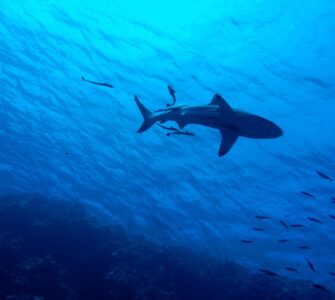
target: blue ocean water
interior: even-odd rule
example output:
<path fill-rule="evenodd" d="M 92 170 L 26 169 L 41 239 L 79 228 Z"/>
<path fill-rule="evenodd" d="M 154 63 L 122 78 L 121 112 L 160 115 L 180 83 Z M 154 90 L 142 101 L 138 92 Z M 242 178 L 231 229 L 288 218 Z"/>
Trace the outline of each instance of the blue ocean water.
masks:
<path fill-rule="evenodd" d="M 95 214 L 135 234 L 140 234 L 157 245 L 185 246 L 214 258 L 231 260 L 256 273 L 259 268 L 269 269 L 291 279 L 309 280 L 326 286 L 335 293 L 334 278 L 328 272 L 335 272 L 335 219 L 335 205 L 330 197 L 335 197 L 335 183 L 320 177 L 316 172 L 320 171 L 335 179 L 333 154 L 335 150 L 334 133 L 335 97 L 335 2 L 325 0 L 281 1 L 203 1 L 141 1 L 127 0 L 117 3 L 110 1 L 40 1 L 32 0 L 12 1 L 0 0 L 0 62 L 1 99 L 0 115 L 0 195 L 33 193 L 56 199 L 66 199 L 87 204 Z M 217 152 L 220 142 L 219 131 L 189 124 L 185 129 L 195 132 L 195 136 L 166 136 L 166 132 L 156 126 L 141 134 L 136 132 L 142 122 L 142 117 L 133 99 L 135 93 L 150 110 L 163 108 L 171 99 L 166 86 L 171 85 L 176 90 L 177 104 L 201 105 L 209 103 L 215 93 L 221 94 L 232 107 L 260 115 L 278 124 L 285 133 L 279 139 L 263 140 L 239 139 L 227 155 L 219 159 Z M 111 83 L 113 90 L 81 81 L 81 75 L 90 80 Z M 306 260 L 313 262 L 317 272 L 312 272 Z M 296 267 L 299 272 L 288 272 L 285 267 Z M 300 191 L 311 193 L 316 199 L 303 195 Z M 291 228 L 291 224 L 303 224 L 303 228 Z M 269 219 L 261 220 L 254 217 L 266 215 Z M 277 243 L 281 239 L 289 239 L 288 243 Z M 241 243 L 241 240 L 253 240 L 250 244 Z M 314 222 L 307 218 L 317 219 L 323 223 Z M 285 228 L 279 221 L 283 221 L 290 228 Z M 255 227 L 264 231 L 254 231 Z"/>

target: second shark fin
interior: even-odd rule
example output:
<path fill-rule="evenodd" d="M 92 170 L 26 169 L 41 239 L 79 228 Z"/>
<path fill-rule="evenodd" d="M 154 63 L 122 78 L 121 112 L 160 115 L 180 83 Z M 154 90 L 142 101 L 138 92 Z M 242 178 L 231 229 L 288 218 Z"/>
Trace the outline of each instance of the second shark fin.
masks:
<path fill-rule="evenodd" d="M 233 109 L 230 106 L 223 97 L 218 94 L 215 94 L 213 98 L 209 104 L 212 105 L 218 105 L 222 111 L 228 112 L 230 113 L 234 113 Z"/>
<path fill-rule="evenodd" d="M 222 129 L 220 130 L 221 138 L 221 143 L 219 149 L 218 154 L 220 157 L 228 153 L 229 151 L 236 141 L 238 137 L 238 135 L 234 132 L 230 130 Z"/>

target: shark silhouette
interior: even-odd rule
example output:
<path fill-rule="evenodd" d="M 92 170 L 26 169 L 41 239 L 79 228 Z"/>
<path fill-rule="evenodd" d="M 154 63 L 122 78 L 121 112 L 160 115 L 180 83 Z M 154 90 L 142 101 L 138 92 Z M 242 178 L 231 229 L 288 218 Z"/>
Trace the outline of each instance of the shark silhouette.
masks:
<path fill-rule="evenodd" d="M 218 153 L 219 157 L 227 154 L 234 144 L 238 137 L 243 137 L 257 139 L 279 138 L 283 133 L 280 127 L 268 120 L 259 116 L 231 108 L 227 102 L 218 94 L 215 94 L 211 102 L 206 105 L 192 106 L 188 105 L 169 107 L 164 109 L 160 109 L 153 112 L 150 111 L 142 104 L 137 96 L 135 96 L 135 101 L 145 121 L 138 130 L 139 133 L 146 131 L 157 122 L 163 123 L 167 121 L 175 121 L 182 130 L 187 124 L 196 124 L 218 129 L 221 135 L 221 141 Z"/>

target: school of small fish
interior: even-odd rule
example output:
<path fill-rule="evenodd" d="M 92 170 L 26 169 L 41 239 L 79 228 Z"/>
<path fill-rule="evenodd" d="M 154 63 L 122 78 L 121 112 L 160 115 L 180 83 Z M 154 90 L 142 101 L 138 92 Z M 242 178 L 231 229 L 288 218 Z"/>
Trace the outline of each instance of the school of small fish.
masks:
<path fill-rule="evenodd" d="M 279 224 L 287 230 L 290 228 L 303 228 L 307 225 L 299 223 L 289 224 L 283 220 L 278 220 Z M 319 290 L 328 294 L 334 295 L 334 293 L 323 285 L 317 283 L 313 283 L 313 287 Z M 280 274 L 268 269 L 260 268 L 259 271 L 268 276 L 280 276 Z M 311 222 L 319 224 L 322 224 L 326 221 L 324 221 L 312 216 L 309 216 L 305 219 Z M 315 266 L 311 260 L 307 258 L 306 260 L 306 264 L 311 271 L 315 273 L 317 270 Z M 332 178 L 328 175 L 320 171 L 316 171 L 316 174 L 332 183 Z M 315 195 L 309 192 L 304 191 L 299 192 L 306 197 L 316 200 L 317 199 Z M 289 272 L 298 272 L 298 269 L 290 266 L 285 266 L 283 269 Z M 261 215 L 257 215 L 254 217 L 258 220 L 269 220 L 270 218 L 269 216 Z M 243 243 L 248 244 L 256 242 L 256 239 L 241 239 L 240 241 Z M 299 245 L 297 249 L 306 250 L 312 250 L 311 246 L 307 245 Z M 252 231 L 263 231 L 266 230 L 262 227 L 252 227 Z M 291 241 L 287 239 L 281 239 L 276 241 L 279 243 L 287 243 Z M 335 215 L 329 213 L 328 217 L 333 220 L 335 220 Z M 329 272 L 327 275 L 335 277 L 335 272 Z M 332 203 L 335 204 L 335 196 L 330 197 Z"/>

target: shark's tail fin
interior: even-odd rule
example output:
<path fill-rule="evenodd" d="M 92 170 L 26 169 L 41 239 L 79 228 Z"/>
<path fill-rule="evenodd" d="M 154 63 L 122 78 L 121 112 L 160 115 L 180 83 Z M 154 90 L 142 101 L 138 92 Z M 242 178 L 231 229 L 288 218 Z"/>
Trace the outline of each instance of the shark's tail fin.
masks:
<path fill-rule="evenodd" d="M 144 119 L 144 121 L 140 128 L 139 128 L 137 132 L 141 133 L 149 129 L 155 122 L 155 121 L 151 119 L 152 113 L 142 104 L 137 96 L 135 96 L 134 99 Z"/>

